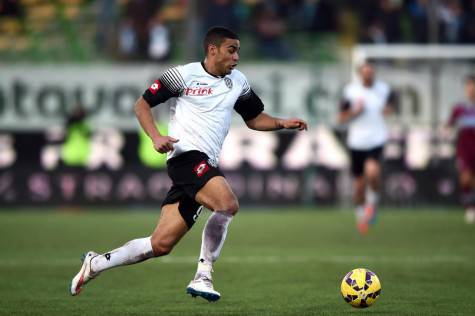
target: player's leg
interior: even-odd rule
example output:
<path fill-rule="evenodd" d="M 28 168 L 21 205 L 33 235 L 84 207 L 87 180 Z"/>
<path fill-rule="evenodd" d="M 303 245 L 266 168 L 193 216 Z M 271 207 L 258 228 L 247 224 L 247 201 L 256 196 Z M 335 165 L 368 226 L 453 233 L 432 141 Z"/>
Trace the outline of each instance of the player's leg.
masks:
<path fill-rule="evenodd" d="M 355 175 L 353 181 L 353 202 L 355 206 L 355 213 L 357 224 L 358 229 L 361 234 L 365 234 L 368 229 L 368 224 L 366 220 L 365 207 L 365 197 L 366 181 L 363 175 Z"/>
<path fill-rule="evenodd" d="M 164 205 L 161 212 L 159 222 L 152 236 L 132 240 L 120 247 L 103 254 L 98 254 L 92 251 L 87 252 L 83 259 L 83 264 L 80 271 L 73 279 L 71 285 L 71 294 L 76 295 L 80 293 L 82 286 L 92 279 L 99 275 L 101 272 L 114 267 L 138 263 L 154 257 L 161 256 L 168 254 L 174 246 L 183 236 L 188 231 L 188 227 L 178 211 L 178 201 L 177 203 Z"/>
<path fill-rule="evenodd" d="M 377 206 L 379 201 L 380 183 L 380 177 L 381 169 L 379 160 L 372 158 L 370 158 L 365 161 L 364 172 L 367 185 L 366 184 L 365 199 L 365 212 L 367 219 L 368 223 L 372 224 L 375 223 Z"/>
<path fill-rule="evenodd" d="M 159 222 L 151 237 L 151 241 L 153 252 L 155 256 L 163 256 L 169 254 L 174 247 L 181 239 L 191 227 L 189 227 L 180 213 L 179 208 L 182 202 L 164 205 L 161 212 Z M 192 212 L 191 208 L 189 212 Z"/>
<path fill-rule="evenodd" d="M 456 157 L 458 173 L 459 173 L 459 181 L 461 193 L 461 199 L 465 212 L 465 221 L 470 224 L 475 222 L 475 153 L 475 149 L 469 146 L 458 148 Z"/>
<path fill-rule="evenodd" d="M 366 156 L 366 152 L 362 151 L 350 150 L 351 158 L 351 171 L 353 178 L 353 202 L 355 206 L 355 214 L 357 223 L 357 227 L 360 233 L 363 234 L 367 233 L 368 225 L 365 219 L 365 210 L 364 208 L 366 183 L 364 175 L 364 163 Z"/>
<path fill-rule="evenodd" d="M 187 287 L 187 292 L 194 296 L 201 296 L 210 301 L 214 301 L 220 299 L 220 294 L 213 289 L 211 275 L 213 263 L 218 259 L 226 237 L 228 226 L 239 207 L 237 199 L 231 189 L 225 178 L 221 176 L 215 176 L 208 181 L 197 193 L 195 197 L 196 201 L 213 211 L 208 220 L 203 231 L 201 248 L 197 271 L 194 278 Z"/>
<path fill-rule="evenodd" d="M 460 169 L 459 174 L 459 180 L 462 193 L 462 203 L 465 210 L 465 221 L 470 224 L 475 222 L 475 178 L 473 172 L 467 168 L 463 168 L 465 169 Z"/>

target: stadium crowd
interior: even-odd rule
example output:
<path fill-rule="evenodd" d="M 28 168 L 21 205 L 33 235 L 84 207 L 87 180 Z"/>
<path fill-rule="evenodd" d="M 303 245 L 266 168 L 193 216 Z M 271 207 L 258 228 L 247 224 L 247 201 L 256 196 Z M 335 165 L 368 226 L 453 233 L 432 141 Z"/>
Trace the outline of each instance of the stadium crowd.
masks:
<path fill-rule="evenodd" d="M 37 33 L 35 25 L 28 27 L 28 20 L 40 12 L 49 12 L 53 21 L 58 11 L 64 10 L 70 18 L 81 22 L 80 16 L 90 12 L 95 21 L 94 34 L 95 50 L 103 55 L 128 60 L 167 60 L 180 50 L 179 42 L 184 40 L 187 32 L 193 29 L 198 39 L 212 25 L 222 25 L 253 39 L 252 56 L 258 58 L 288 60 L 300 58 L 290 48 L 297 37 L 301 41 L 318 41 L 330 37 L 343 46 L 350 46 L 356 43 L 427 43 L 432 42 L 456 44 L 475 44 L 475 0 L 365 0 L 359 1 L 341 0 L 337 1 L 325 0 L 175 0 L 63 0 L 56 2 L 59 7 L 54 8 L 50 1 L 36 0 L 1 0 L 0 5 L 0 28 L 6 35 L 11 28 L 12 19 L 20 21 L 16 28 L 18 33 Z M 78 28 L 77 36 L 81 37 L 87 28 Z"/>

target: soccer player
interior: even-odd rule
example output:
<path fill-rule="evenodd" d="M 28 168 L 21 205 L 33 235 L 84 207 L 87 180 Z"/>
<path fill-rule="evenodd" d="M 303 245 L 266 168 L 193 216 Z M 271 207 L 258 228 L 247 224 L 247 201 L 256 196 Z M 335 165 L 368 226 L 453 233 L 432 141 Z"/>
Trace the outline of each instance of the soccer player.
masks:
<path fill-rule="evenodd" d="M 466 100 L 455 104 L 449 119 L 448 125 L 457 127 L 458 131 L 456 147 L 456 158 L 459 175 L 459 180 L 462 193 L 462 202 L 465 209 L 465 219 L 467 223 L 475 223 L 475 75 L 470 75 L 465 80 L 465 92 Z"/>
<path fill-rule="evenodd" d="M 193 296 L 200 296 L 209 301 L 217 301 L 221 294 L 214 290 L 212 280 L 213 264 L 218 258 L 226 237 L 228 227 L 239 207 L 237 199 L 218 166 L 218 159 L 224 139 L 229 129 L 233 110 L 240 114 L 248 127 L 260 131 L 270 131 L 282 129 L 297 129 L 301 131 L 307 129 L 307 123 L 300 119 L 279 119 L 265 113 L 263 103 L 250 86 L 245 76 L 236 68 L 239 59 L 240 41 L 237 35 L 228 29 L 220 27 L 213 27 L 207 33 L 203 41 L 205 60 L 168 69 L 142 95 L 135 104 L 135 112 L 140 124 L 152 141 L 156 150 L 161 153 L 168 153 L 167 170 L 172 181 L 172 185 L 162 205 L 159 222 L 151 236 L 132 240 L 121 247 L 103 254 L 90 251 L 85 254 L 82 267 L 71 283 L 71 294 L 76 295 L 80 293 L 82 286 L 105 270 L 118 266 L 133 264 L 155 257 L 167 255 L 193 225 L 204 206 L 213 212 L 208 219 L 202 234 L 202 243 L 196 275 L 185 290 Z M 153 119 L 150 108 L 168 100 L 173 99 L 168 136 L 160 134 Z"/>
<path fill-rule="evenodd" d="M 384 117 L 392 111 L 395 99 L 388 84 L 376 79 L 374 67 L 369 63 L 364 63 L 357 69 L 360 79 L 345 86 L 338 119 L 339 124 L 348 124 L 348 130 L 347 145 L 350 151 L 351 159 L 351 170 L 353 177 L 353 198 L 356 208 L 357 227 L 360 233 L 367 234 L 369 224 L 374 223 L 379 196 L 381 167 L 380 162 L 384 145 L 387 138 L 387 132 Z"/>

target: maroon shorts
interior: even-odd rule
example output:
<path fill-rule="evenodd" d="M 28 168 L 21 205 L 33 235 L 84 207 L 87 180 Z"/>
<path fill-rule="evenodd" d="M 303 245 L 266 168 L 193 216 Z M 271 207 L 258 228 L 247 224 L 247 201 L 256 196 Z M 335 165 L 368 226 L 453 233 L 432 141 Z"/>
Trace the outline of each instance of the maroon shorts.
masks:
<path fill-rule="evenodd" d="M 457 148 L 457 154 L 456 158 L 457 162 L 457 166 L 460 171 L 467 170 L 472 171 L 470 172 L 475 172 L 475 146 L 463 146 L 465 147 L 461 147 Z"/>

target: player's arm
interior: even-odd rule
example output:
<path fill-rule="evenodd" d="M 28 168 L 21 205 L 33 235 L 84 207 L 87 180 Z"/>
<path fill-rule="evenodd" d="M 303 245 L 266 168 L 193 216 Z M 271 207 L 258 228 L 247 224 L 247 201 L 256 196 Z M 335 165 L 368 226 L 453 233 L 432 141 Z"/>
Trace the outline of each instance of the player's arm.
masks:
<path fill-rule="evenodd" d="M 283 129 L 292 129 L 307 130 L 307 123 L 300 119 L 295 118 L 291 119 L 282 119 L 273 117 L 264 112 L 264 106 L 261 100 L 250 87 L 237 101 L 234 108 L 242 117 L 248 127 L 255 130 L 264 131 L 269 131 Z"/>
<path fill-rule="evenodd" d="M 358 116 L 362 113 L 364 109 L 364 105 L 362 100 L 358 100 L 353 106 L 349 100 L 345 99 L 341 101 L 340 106 L 340 111 L 337 118 L 337 122 L 340 124 L 344 124 L 349 122 Z"/>
<path fill-rule="evenodd" d="M 178 96 L 177 92 L 173 91 L 169 88 L 159 79 L 154 82 L 143 94 L 136 102 L 134 108 L 136 116 L 142 128 L 152 141 L 156 150 L 161 153 L 164 153 L 173 150 L 173 144 L 179 141 L 169 136 L 161 135 L 157 127 L 150 108 L 166 101 L 171 98 Z"/>
<path fill-rule="evenodd" d="M 384 108 L 383 113 L 385 116 L 393 114 L 396 110 L 398 105 L 398 101 L 396 93 L 392 90 L 391 90 L 388 96 L 385 107 Z"/>
<path fill-rule="evenodd" d="M 265 131 L 269 131 L 283 129 L 297 129 L 301 131 L 303 130 L 307 130 L 308 127 L 306 122 L 304 120 L 296 118 L 286 119 L 282 119 L 273 117 L 262 111 L 258 116 L 250 120 L 246 121 L 246 125 L 250 128 L 254 130 Z"/>
<path fill-rule="evenodd" d="M 456 125 L 456 122 L 460 114 L 460 112 L 458 104 L 457 104 L 453 106 L 451 113 L 448 120 L 446 124 L 447 127 L 452 128 Z"/>

